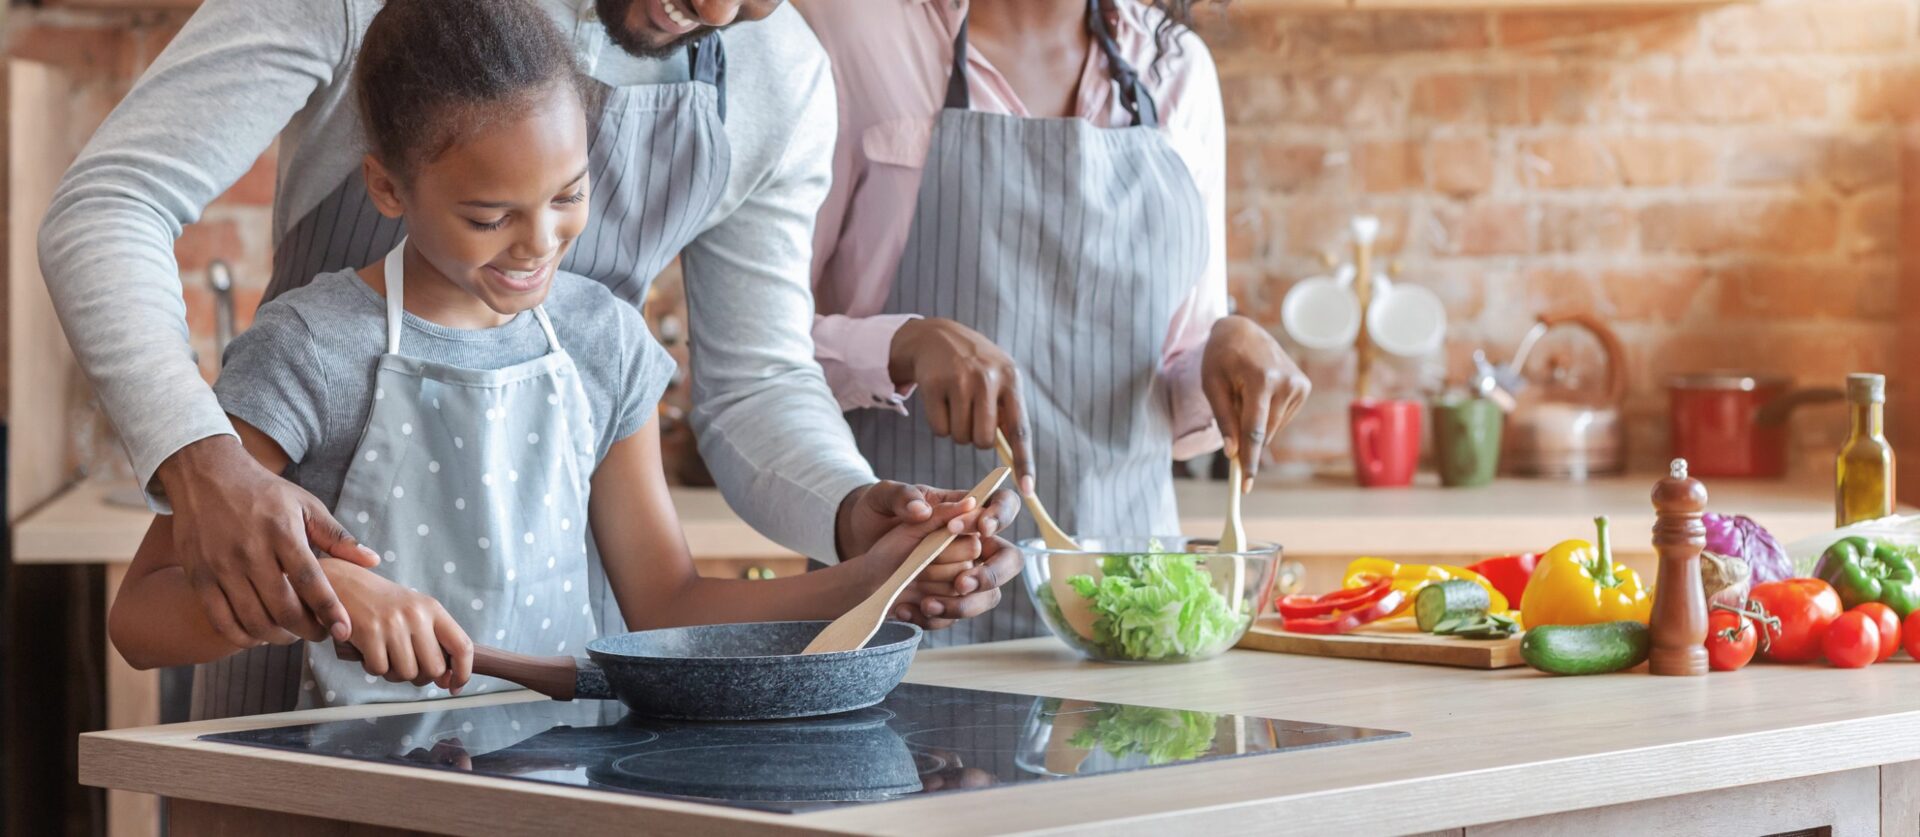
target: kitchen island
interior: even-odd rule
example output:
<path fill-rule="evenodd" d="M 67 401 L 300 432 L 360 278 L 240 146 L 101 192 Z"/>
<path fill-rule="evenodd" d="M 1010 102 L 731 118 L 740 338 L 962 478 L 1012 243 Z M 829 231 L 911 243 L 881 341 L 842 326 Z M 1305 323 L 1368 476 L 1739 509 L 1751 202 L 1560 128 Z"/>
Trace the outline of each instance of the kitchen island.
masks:
<path fill-rule="evenodd" d="M 1902 658 L 1854 672 L 1818 666 L 1755 665 L 1736 673 L 1664 679 L 1639 672 L 1559 679 L 1522 669 L 1489 672 L 1236 651 L 1209 662 L 1177 666 L 1115 666 L 1083 662 L 1052 638 L 921 652 L 909 682 L 1264 716 L 1403 731 L 1408 737 L 1117 774 L 953 793 L 790 815 L 199 741 L 212 732 L 419 711 L 419 704 L 340 708 L 262 717 L 94 733 L 80 737 L 80 778 L 85 784 L 171 796 L 176 834 L 224 833 L 325 834 L 384 834 L 400 828 L 442 833 L 892 834 L 1071 833 L 1529 834 L 1728 833 L 1760 835 L 1830 827 L 1832 835 L 1912 835 L 1920 830 L 1920 663 Z M 516 693 L 459 698 L 469 706 L 530 699 Z"/>

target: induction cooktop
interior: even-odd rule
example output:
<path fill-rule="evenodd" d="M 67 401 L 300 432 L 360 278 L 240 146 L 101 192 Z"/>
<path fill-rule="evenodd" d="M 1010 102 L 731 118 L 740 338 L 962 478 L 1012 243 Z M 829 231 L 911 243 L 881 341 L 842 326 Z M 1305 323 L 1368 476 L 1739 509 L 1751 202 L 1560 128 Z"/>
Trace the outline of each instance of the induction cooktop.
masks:
<path fill-rule="evenodd" d="M 525 702 L 206 735 L 202 740 L 687 800 L 781 813 L 796 813 L 918 796 L 1050 781 L 1405 737 L 1399 732 L 1196 711 L 907 684 L 874 707 L 833 716 L 773 722 L 692 723 L 643 718 L 614 701 Z"/>

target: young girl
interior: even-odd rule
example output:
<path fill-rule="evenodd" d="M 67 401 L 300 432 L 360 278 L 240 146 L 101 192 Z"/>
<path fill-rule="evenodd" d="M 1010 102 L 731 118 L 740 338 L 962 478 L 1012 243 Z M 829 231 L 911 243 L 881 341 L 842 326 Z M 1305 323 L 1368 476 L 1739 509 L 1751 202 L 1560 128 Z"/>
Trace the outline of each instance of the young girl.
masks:
<path fill-rule="evenodd" d="M 561 36 L 533 3 L 390 0 L 370 24 L 354 75 L 369 145 L 363 172 L 375 205 L 389 218 L 404 218 L 410 235 L 380 263 L 327 275 L 260 308 L 253 328 L 234 341 L 216 389 L 248 452 L 321 498 L 376 556 L 364 566 L 328 557 L 321 562 L 350 616 L 353 662 L 309 648 L 304 666 L 254 672 L 267 690 L 298 687 L 300 707 L 439 696 L 468 684 L 473 641 L 533 654 L 577 653 L 601 631 L 734 621 L 833 618 L 864 598 L 934 527 L 966 527 L 977 514 L 970 501 L 939 508 L 927 523 L 898 529 L 865 555 L 822 571 L 769 582 L 698 578 L 675 520 L 660 462 L 655 405 L 673 371 L 673 361 L 650 336 L 638 312 L 597 283 L 555 269 L 588 222 L 588 96 Z M 210 624 L 195 598 L 202 592 L 170 556 L 171 518 L 157 517 L 135 559 L 111 612 L 111 640 L 128 661 L 141 668 L 218 661 L 256 644 L 234 626 Z M 963 537 L 908 597 L 941 599 L 940 613 L 965 616 L 991 605 L 998 593 L 953 574 L 981 555 L 979 540 Z M 200 696 L 201 716 L 226 712 Z"/>

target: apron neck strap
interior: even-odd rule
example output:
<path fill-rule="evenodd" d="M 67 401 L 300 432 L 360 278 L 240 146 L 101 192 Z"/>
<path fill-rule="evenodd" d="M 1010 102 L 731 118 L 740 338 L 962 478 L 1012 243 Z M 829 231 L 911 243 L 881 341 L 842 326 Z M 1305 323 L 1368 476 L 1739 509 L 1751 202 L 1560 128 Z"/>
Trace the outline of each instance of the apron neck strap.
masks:
<path fill-rule="evenodd" d="M 1106 59 L 1110 77 L 1119 89 L 1122 104 L 1131 116 L 1131 126 L 1157 127 L 1157 108 L 1137 73 L 1122 55 L 1108 28 L 1101 0 L 1088 0 L 1086 24 Z M 968 21 L 963 17 L 953 41 L 952 62 L 944 105 L 946 109 L 970 110 L 970 91 L 967 78 L 967 47 Z"/>
<path fill-rule="evenodd" d="M 404 255 L 407 239 L 404 235 L 385 258 L 383 275 L 385 287 L 387 335 L 387 354 L 398 355 L 404 319 Z"/>
<path fill-rule="evenodd" d="M 1157 127 L 1157 109 L 1150 95 L 1134 69 L 1122 56 L 1118 45 L 1109 31 L 1101 0 L 1088 0 L 1087 25 L 1106 58 L 1110 74 L 1119 89 L 1122 104 L 1130 114 L 1134 126 Z"/>
<path fill-rule="evenodd" d="M 404 328 L 404 255 L 407 239 L 403 237 L 384 259 L 383 275 L 386 293 L 387 354 L 398 355 L 400 350 L 400 338 Z M 561 352 L 562 346 L 543 306 L 535 306 L 533 313 L 545 336 L 550 352 Z"/>
<path fill-rule="evenodd" d="M 712 84 L 718 93 L 717 111 L 720 118 L 724 124 L 726 113 L 726 95 L 725 86 L 726 62 L 722 39 L 717 30 L 691 42 L 686 46 L 691 76 L 694 81 Z"/>

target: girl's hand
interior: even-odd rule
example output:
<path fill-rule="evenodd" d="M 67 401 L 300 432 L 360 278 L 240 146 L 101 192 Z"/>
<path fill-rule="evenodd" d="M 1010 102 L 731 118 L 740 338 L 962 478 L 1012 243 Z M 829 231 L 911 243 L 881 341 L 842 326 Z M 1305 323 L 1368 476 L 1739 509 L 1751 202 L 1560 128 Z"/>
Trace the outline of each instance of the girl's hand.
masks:
<path fill-rule="evenodd" d="M 1215 323 L 1202 359 L 1202 387 L 1212 409 L 1222 435 L 1225 455 L 1240 459 L 1245 479 L 1242 492 L 1250 488 L 1267 443 L 1299 410 L 1312 390 L 1310 381 L 1267 330 L 1243 316 L 1228 316 Z"/>
<path fill-rule="evenodd" d="M 913 622 L 929 629 L 943 629 L 959 619 L 975 617 L 992 609 L 1001 600 L 1000 586 L 1018 575 L 1021 560 L 1018 550 L 1000 538 L 983 538 L 975 532 L 975 522 L 983 513 L 971 498 L 963 495 L 959 501 L 934 505 L 928 521 L 899 525 L 882 537 L 868 553 L 877 571 L 890 573 L 904 561 L 924 537 L 943 528 L 961 535 L 939 553 L 902 593 L 894 605 L 893 618 Z"/>
<path fill-rule="evenodd" d="M 1000 603 L 1004 585 L 1016 578 L 1023 569 L 1023 556 L 1018 548 L 1002 538 L 972 538 L 973 559 L 963 562 L 958 560 L 965 550 L 950 557 L 945 553 L 925 570 L 900 597 L 895 606 L 894 618 L 915 623 L 929 630 L 945 629 L 960 620 L 977 617 L 990 611 Z"/>
<path fill-rule="evenodd" d="M 473 649 L 470 639 L 437 600 L 393 583 L 360 566 L 328 557 L 320 563 L 347 609 L 355 629 L 349 644 L 367 673 L 393 682 L 424 686 L 431 683 L 456 694 L 471 678 Z M 342 659 L 350 659 L 342 647 Z"/>

